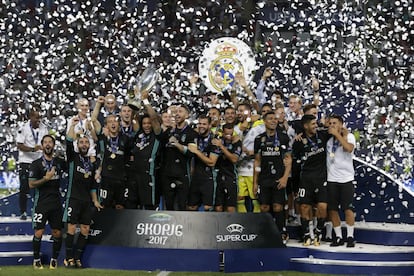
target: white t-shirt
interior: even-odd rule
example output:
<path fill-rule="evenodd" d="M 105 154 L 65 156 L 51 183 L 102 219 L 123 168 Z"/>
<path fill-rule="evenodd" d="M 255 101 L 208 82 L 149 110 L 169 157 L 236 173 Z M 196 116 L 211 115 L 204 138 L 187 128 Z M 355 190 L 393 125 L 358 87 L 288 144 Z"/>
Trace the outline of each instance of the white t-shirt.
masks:
<path fill-rule="evenodd" d="M 95 143 L 93 139 L 92 140 L 92 135 L 90 131 L 86 128 L 85 124 L 87 123 L 87 120 L 81 120 L 75 125 L 74 129 L 75 133 L 82 133 L 89 138 L 90 147 L 87 155 L 90 156 L 96 156 L 96 152 Z M 73 117 L 68 120 L 67 125 L 67 129 L 66 133 L 68 133 L 71 125 L 72 125 L 73 119 L 76 117 Z M 76 141 L 73 141 L 74 150 L 75 152 L 79 152 Z"/>
<path fill-rule="evenodd" d="M 37 145 L 41 145 L 41 140 L 44 135 L 48 134 L 48 130 L 46 126 L 41 123 L 37 129 L 33 129 L 33 133 L 31 126 L 30 121 L 24 123 L 22 127 L 18 131 L 16 137 L 16 143 L 20 143 L 26 146 L 33 148 Z M 19 151 L 18 160 L 21 163 L 31 163 L 42 156 L 42 151 L 40 150 L 36 152 L 27 152 Z"/>
<path fill-rule="evenodd" d="M 353 165 L 353 152 L 345 152 L 342 147 L 340 143 L 336 141 L 337 145 L 336 149 L 334 153 L 333 152 L 334 141 L 333 137 L 328 140 L 327 145 L 327 172 L 328 176 L 327 180 L 331 182 L 346 183 L 354 180 L 355 171 Z M 347 142 L 354 145 L 355 149 L 356 141 L 354 135 L 348 132 L 347 138 Z"/>

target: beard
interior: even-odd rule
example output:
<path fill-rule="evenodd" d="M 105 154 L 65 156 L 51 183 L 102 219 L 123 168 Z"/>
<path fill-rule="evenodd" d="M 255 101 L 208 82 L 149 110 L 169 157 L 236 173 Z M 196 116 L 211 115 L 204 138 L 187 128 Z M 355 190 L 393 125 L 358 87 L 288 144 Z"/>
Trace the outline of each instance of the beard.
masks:
<path fill-rule="evenodd" d="M 79 152 L 82 156 L 86 156 L 89 150 L 89 148 L 79 148 Z"/>
<path fill-rule="evenodd" d="M 199 134 L 204 137 L 206 137 L 208 134 L 208 129 L 201 129 L 200 131 L 199 129 Z"/>
<path fill-rule="evenodd" d="M 52 148 L 46 147 L 44 150 L 44 154 L 47 156 L 52 156 L 53 154 L 54 149 Z"/>

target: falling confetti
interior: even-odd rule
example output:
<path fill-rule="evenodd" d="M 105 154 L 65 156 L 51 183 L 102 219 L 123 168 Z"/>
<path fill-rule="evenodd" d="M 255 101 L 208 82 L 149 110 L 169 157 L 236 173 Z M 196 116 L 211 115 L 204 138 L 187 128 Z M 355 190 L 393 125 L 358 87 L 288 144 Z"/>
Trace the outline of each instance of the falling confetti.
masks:
<path fill-rule="evenodd" d="M 257 61 L 254 80 L 251 84 L 254 90 L 265 67 L 271 66 L 274 73 L 266 82 L 265 93 L 269 98 L 274 90 L 280 90 L 287 96 L 291 93 L 300 94 L 306 103 L 312 100 L 312 76 L 320 81 L 321 110 L 326 114 L 333 112 L 343 113 L 348 126 L 358 138 L 357 155 L 402 181 L 413 179 L 414 57 L 414 13 L 411 0 L 389 1 L 341 1 L 337 4 L 324 0 L 298 1 L 255 1 L 223 1 L 144 1 L 96 1 L 20 1 L 0 0 L 0 69 L 0 146 L 3 153 L 2 169 L 12 166 L 16 150 L 14 141 L 15 131 L 24 121 L 31 106 L 40 104 L 44 117 L 44 123 L 53 130 L 59 140 L 63 143 L 67 117 L 76 111 L 75 100 L 82 97 L 93 101 L 100 95 L 114 93 L 119 103 L 124 102 L 132 79 L 140 75 L 145 68 L 153 64 L 161 75 L 158 85 L 150 94 L 153 101 L 159 103 L 155 108 L 160 111 L 176 103 L 185 103 L 193 110 L 204 113 L 209 107 L 209 92 L 200 79 L 190 85 L 190 77 L 197 73 L 198 63 L 202 52 L 212 40 L 222 37 L 236 37 L 250 46 Z M 380 180 L 381 194 L 390 183 Z M 362 177 L 372 171 L 357 172 Z M 375 194 L 367 196 L 376 197 L 387 195 Z M 230 103 L 224 102 L 217 106 L 222 107 Z"/>

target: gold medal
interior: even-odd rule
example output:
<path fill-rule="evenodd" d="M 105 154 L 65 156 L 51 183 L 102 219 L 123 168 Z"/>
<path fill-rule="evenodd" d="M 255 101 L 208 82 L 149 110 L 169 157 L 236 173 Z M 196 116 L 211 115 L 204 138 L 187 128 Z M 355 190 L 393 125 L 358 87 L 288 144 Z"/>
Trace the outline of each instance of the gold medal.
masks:
<path fill-rule="evenodd" d="M 274 151 L 279 151 L 279 147 L 276 146 L 274 149 L 276 150 Z"/>
<path fill-rule="evenodd" d="M 330 152 L 329 156 L 332 158 L 334 158 L 335 157 L 335 153 L 334 152 Z"/>
<path fill-rule="evenodd" d="M 111 159 L 115 159 L 116 158 L 116 154 L 114 153 L 113 152 L 110 156 Z"/>
<path fill-rule="evenodd" d="M 84 174 L 84 178 L 88 178 L 89 177 L 89 173 L 87 172 L 85 173 Z"/>

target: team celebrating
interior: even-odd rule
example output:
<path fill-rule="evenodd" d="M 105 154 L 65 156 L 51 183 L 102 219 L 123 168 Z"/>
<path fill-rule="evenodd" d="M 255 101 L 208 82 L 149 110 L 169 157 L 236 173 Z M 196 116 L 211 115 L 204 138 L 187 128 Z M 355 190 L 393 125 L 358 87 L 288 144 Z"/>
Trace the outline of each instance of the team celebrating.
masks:
<path fill-rule="evenodd" d="M 33 107 L 28 120 L 19 131 L 16 139 L 19 151 L 20 203 L 21 219 L 26 219 L 27 197 L 30 188 L 36 190 L 32 214 L 33 228 L 34 269 L 43 269 L 40 257 L 41 240 L 47 221 L 52 229 L 53 252 L 49 268 L 57 268 L 57 259 L 64 239 L 66 249 L 64 263 L 65 267 L 82 268 L 82 253 L 86 245 L 90 225 L 95 212 L 105 208 L 155 210 L 238 212 L 267 212 L 271 214 L 286 244 L 289 238 L 287 224 L 296 219 L 301 226 L 303 246 L 320 245 L 322 238 L 331 239 L 331 246 L 356 246 L 353 236 L 354 214 L 353 208 L 354 182 L 353 153 L 356 143 L 354 136 L 348 131 L 341 116 L 333 114 L 325 118 L 319 115 L 319 82 L 312 81 L 314 102 L 303 105 L 300 96 L 290 94 L 287 107 L 283 104 L 284 96 L 278 91 L 267 97 L 263 92 L 266 80 L 273 73 L 267 68 L 254 94 L 240 75 L 236 80 L 247 96 L 239 99 L 233 91 L 228 91 L 226 100 L 212 94 L 206 103 L 209 112 L 200 113 L 180 103 L 172 105 L 158 114 L 151 102 L 149 92 L 139 91 L 143 108 L 137 111 L 127 104 L 118 107 L 116 97 L 112 94 L 98 97 L 92 112 L 88 99 L 82 98 L 77 101 L 78 114 L 68 120 L 66 136 L 66 153 L 64 157 L 54 154 L 56 140 L 41 123 L 41 111 Z M 66 174 L 68 184 L 64 205 L 61 204 L 62 184 Z M 346 237 L 342 232 L 339 210 L 345 212 L 346 226 Z M 332 222 L 334 238 L 327 226 Z M 196 120 L 189 120 L 193 112 L 197 114 Z M 77 225 L 80 229 L 79 237 L 75 238 Z M 65 222 L 68 229 L 63 233 Z"/>

